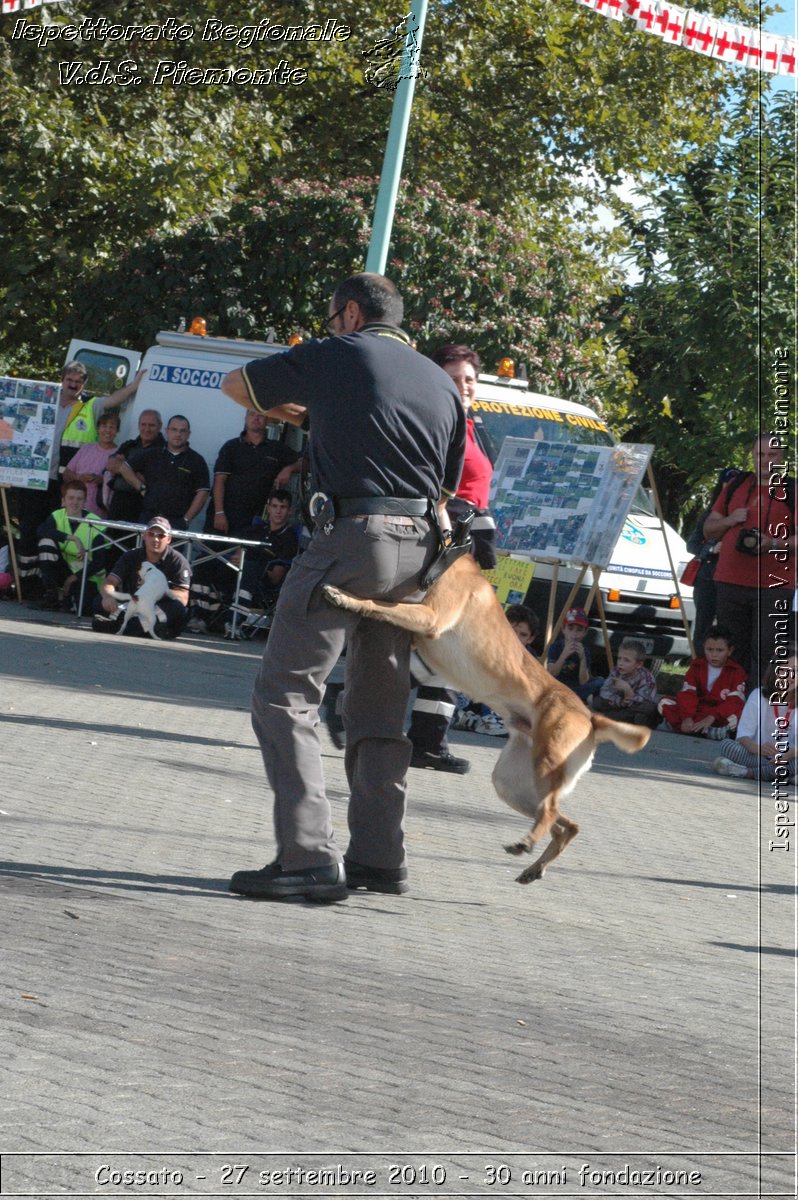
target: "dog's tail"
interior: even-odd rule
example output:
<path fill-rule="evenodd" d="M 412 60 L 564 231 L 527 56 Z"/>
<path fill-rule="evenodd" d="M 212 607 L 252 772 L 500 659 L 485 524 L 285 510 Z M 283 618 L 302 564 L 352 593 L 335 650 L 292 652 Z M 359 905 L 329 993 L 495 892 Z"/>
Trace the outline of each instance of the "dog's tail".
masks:
<path fill-rule="evenodd" d="M 643 726 L 638 726 L 616 721 L 599 714 L 591 713 L 591 722 L 597 744 L 611 742 L 620 749 L 629 754 L 635 753 L 642 749 L 649 741 L 651 734 L 651 729 Z"/>

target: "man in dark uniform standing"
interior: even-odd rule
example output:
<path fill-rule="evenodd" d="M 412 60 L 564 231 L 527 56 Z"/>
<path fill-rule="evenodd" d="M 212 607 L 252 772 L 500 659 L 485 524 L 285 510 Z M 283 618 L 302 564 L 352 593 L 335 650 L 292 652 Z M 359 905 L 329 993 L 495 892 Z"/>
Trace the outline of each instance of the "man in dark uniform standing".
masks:
<path fill-rule="evenodd" d="M 132 454 L 129 461 L 120 461 L 119 475 L 138 491 L 142 501 L 140 521 L 145 524 L 158 514 L 166 516 L 175 529 L 188 529 L 192 521 L 204 508 L 210 488 L 208 467 L 203 457 L 189 446 L 190 426 L 188 419 L 183 414 L 176 414 L 169 419 L 166 429 L 166 445 L 152 446 Z"/>
<path fill-rule="evenodd" d="M 433 515 L 457 489 L 465 445 L 465 421 L 457 390 L 445 372 L 413 350 L 400 328 L 404 304 L 394 285 L 379 274 L 363 273 L 340 283 L 329 305 L 327 327 L 334 336 L 255 361 L 227 376 L 221 389 L 242 405 L 297 424 L 309 419 L 311 482 L 315 494 L 316 528 L 307 550 L 294 563 L 284 583 L 253 697 L 253 723 L 273 793 L 277 859 L 262 869 L 234 873 L 229 889 L 254 898 L 280 899 L 297 896 L 320 901 L 342 900 L 350 887 L 397 894 L 407 890 L 403 830 L 410 745 L 402 731 L 409 690 L 410 636 L 404 631 L 328 606 L 320 589 L 325 582 L 373 599 L 406 600 L 418 594 L 420 573 L 436 554 L 439 538 Z M 335 842 L 316 727 L 325 681 L 347 643 L 347 677 L 343 714 L 347 737 L 345 765 L 350 788 L 348 816 L 350 840 L 344 857 Z"/>
<path fill-rule="evenodd" d="M 162 448 L 167 445 L 162 433 L 162 419 L 160 413 L 153 409 L 146 409 L 140 413 L 138 421 L 138 437 L 126 440 L 108 461 L 106 469 L 113 477 L 111 484 L 111 500 L 109 510 L 109 517 L 115 520 L 135 523 L 139 521 L 144 497 L 120 473 L 122 463 L 138 452 L 151 448 Z"/>
<path fill-rule="evenodd" d="M 273 488 L 286 488 L 300 456 L 298 452 L 280 442 L 266 438 L 267 420 L 261 413 L 252 410 L 246 414 L 243 434 L 224 443 L 219 451 L 214 468 L 212 495 L 205 521 L 206 531 L 223 536 L 229 534 L 245 537 L 254 520 L 266 516 L 265 507 Z"/>

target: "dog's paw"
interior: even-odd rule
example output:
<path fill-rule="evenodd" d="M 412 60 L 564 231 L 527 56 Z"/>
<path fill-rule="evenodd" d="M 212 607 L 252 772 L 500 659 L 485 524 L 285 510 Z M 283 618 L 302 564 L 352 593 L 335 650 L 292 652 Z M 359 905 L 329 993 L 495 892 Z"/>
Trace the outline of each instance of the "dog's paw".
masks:
<path fill-rule="evenodd" d="M 506 853 L 517 856 L 531 851 L 531 848 L 524 840 L 516 843 L 505 845 L 504 849 Z"/>
<path fill-rule="evenodd" d="M 537 863 L 534 863 L 524 871 L 516 878 L 516 882 L 523 884 L 528 884 L 542 879 L 546 869 L 539 867 Z"/>
<path fill-rule="evenodd" d="M 322 585 L 322 591 L 326 600 L 332 605 L 341 608 L 348 608 L 348 597 L 339 589 L 332 585 Z"/>

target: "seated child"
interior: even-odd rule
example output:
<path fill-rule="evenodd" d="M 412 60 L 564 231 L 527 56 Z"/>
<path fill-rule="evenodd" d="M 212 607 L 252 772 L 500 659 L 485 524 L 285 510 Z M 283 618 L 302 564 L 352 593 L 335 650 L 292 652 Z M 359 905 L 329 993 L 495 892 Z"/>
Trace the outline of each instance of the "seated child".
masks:
<path fill-rule="evenodd" d="M 684 678 L 681 691 L 675 696 L 662 697 L 659 704 L 659 712 L 674 731 L 719 740 L 732 736 L 740 718 L 745 700 L 746 672 L 731 657 L 733 648 L 729 631 L 723 626 L 713 626 L 705 635 L 703 656 L 698 656 L 692 661 Z"/>
<path fill-rule="evenodd" d="M 556 639 L 549 649 L 546 666 L 549 673 L 574 692 L 584 701 L 599 692 L 605 681 L 603 677 L 592 676 L 590 650 L 583 644 L 589 628 L 589 620 L 584 610 L 580 608 L 571 608 L 566 615 L 562 635 Z"/>
<path fill-rule="evenodd" d="M 615 719 L 656 729 L 660 719 L 657 707 L 656 681 L 650 671 L 645 668 L 646 651 L 642 642 L 633 638 L 625 638 L 621 643 L 617 656 L 617 664 L 612 670 L 598 693 L 590 698 L 592 710 Z"/>
<path fill-rule="evenodd" d="M 83 614 L 90 612 L 99 587 L 104 578 L 107 552 L 104 548 L 107 544 L 101 527 L 87 525 L 80 520 L 85 517 L 97 519 L 97 514 L 85 509 L 87 486 L 81 479 L 61 484 L 63 507 L 54 511 L 38 528 L 38 568 L 45 592 L 40 606 L 47 610 L 74 611 L 79 597 L 84 560 L 88 556 L 87 579 L 83 600 Z"/>
<path fill-rule="evenodd" d="M 539 620 L 534 611 L 525 605 L 521 604 L 509 605 L 505 610 L 505 615 L 522 644 L 534 655 L 533 645 L 539 632 Z"/>
<path fill-rule="evenodd" d="M 248 529 L 232 531 L 231 536 L 261 543 L 261 548 L 247 550 L 239 592 L 239 603 L 245 606 L 267 607 L 274 604 L 291 561 L 298 552 L 297 530 L 290 521 L 292 498 L 290 490 L 277 488 L 270 493 L 263 519 L 258 519 Z M 191 588 L 192 616 L 188 626 L 193 632 L 207 632 L 219 627 L 234 596 L 237 573 L 222 561 L 215 559 L 197 566 Z M 240 547 L 226 556 L 237 568 L 240 561 L 241 551 Z"/>
<path fill-rule="evenodd" d="M 487 706 L 469 701 L 468 697 L 462 697 L 462 703 L 458 707 L 452 727 L 459 730 L 464 730 L 489 736 L 508 737 L 508 732 L 501 718 Z M 509 605 L 505 610 L 505 615 L 519 640 L 534 657 L 532 646 L 539 629 L 539 621 L 535 612 L 525 605 Z"/>
<path fill-rule="evenodd" d="M 795 777 L 798 752 L 798 712 L 795 707 L 798 690 L 798 655 L 795 646 L 790 646 L 787 657 L 770 663 L 761 687 L 754 690 L 746 701 L 738 723 L 736 740 L 727 739 L 720 743 L 720 756 L 713 761 L 712 769 L 720 775 L 768 781 L 787 780 Z"/>

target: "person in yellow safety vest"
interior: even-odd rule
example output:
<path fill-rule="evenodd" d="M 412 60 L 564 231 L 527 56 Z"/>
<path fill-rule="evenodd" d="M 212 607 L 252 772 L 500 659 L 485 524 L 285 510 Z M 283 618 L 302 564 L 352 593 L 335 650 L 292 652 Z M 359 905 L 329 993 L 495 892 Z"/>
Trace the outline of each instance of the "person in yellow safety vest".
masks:
<path fill-rule="evenodd" d="M 62 376 L 58 418 L 64 419 L 63 409 L 69 405 L 61 435 L 58 459 L 58 469 L 62 471 L 79 447 L 98 440 L 97 423 L 101 415 L 109 409 L 117 408 L 134 395 L 145 373 L 140 370 L 129 384 L 107 396 L 83 397 L 83 390 L 88 372 L 83 363 L 74 360 L 65 366 Z M 56 434 L 57 438 L 59 420 L 57 419 Z"/>
<path fill-rule="evenodd" d="M 91 604 L 105 575 L 104 561 L 107 542 L 103 535 L 105 527 L 86 524 L 85 518 L 99 519 L 95 514 L 84 509 L 86 486 L 80 479 L 62 485 L 63 507 L 53 512 L 39 527 L 39 569 L 44 588 L 44 596 L 37 606 L 50 611 L 76 611 L 80 593 L 80 584 L 85 560 L 88 555 L 87 580 L 84 592 L 82 612 L 91 612 Z"/>

